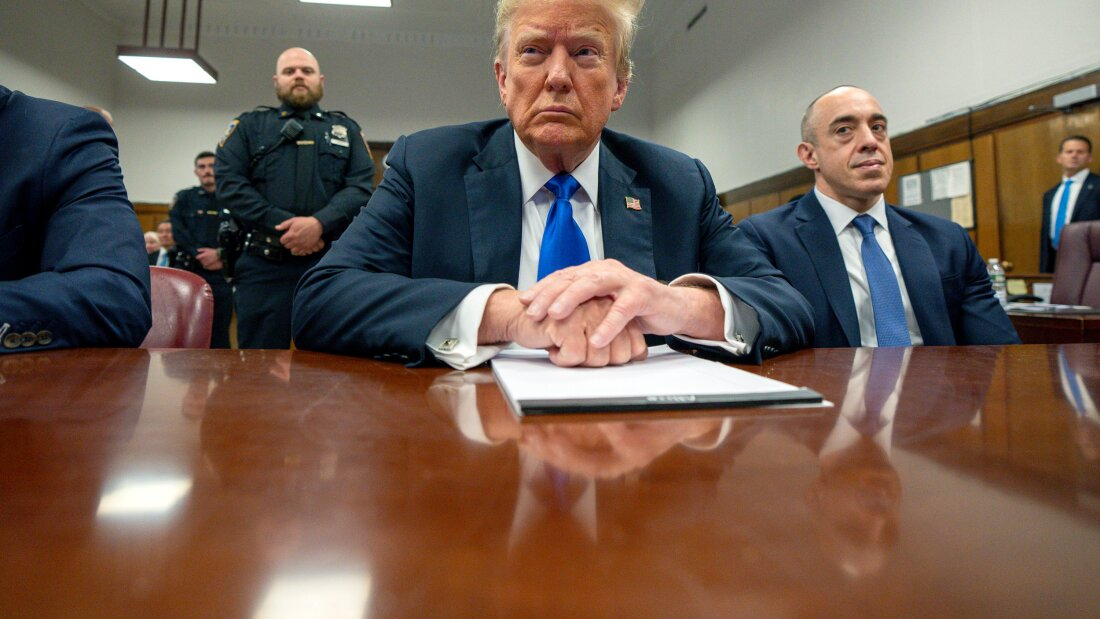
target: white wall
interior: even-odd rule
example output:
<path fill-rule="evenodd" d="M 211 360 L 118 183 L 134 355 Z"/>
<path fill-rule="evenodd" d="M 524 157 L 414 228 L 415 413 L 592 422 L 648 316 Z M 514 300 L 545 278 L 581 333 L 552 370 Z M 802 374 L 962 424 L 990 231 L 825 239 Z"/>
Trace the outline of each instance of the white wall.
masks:
<path fill-rule="evenodd" d="M 895 135 L 917 128 L 933 118 L 1051 78 L 1100 63 L 1100 3 L 1095 0 L 920 0 L 862 0 L 737 2 L 733 0 L 707 0 L 708 12 L 691 31 L 680 30 L 642 69 L 652 78 L 654 139 L 702 159 L 712 173 L 720 192 L 799 166 L 794 150 L 799 140 L 798 124 L 805 107 L 813 98 L 836 84 L 857 84 L 871 91 L 881 101 Z"/>
<path fill-rule="evenodd" d="M 78 2 L 59 0 L 4 0 L 0 15 L 0 83 L 13 90 L 19 90 L 31 95 L 78 105 L 95 105 L 110 108 L 113 100 L 114 56 L 117 34 L 114 26 Z"/>

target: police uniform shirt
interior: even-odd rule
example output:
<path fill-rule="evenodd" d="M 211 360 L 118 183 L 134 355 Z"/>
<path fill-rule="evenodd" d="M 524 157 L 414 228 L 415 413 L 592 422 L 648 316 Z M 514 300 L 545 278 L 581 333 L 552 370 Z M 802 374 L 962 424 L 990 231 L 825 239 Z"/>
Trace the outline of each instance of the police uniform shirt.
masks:
<path fill-rule="evenodd" d="M 199 186 L 179 191 L 175 196 L 170 214 L 177 249 L 195 258 L 200 248 L 218 248 L 218 233 L 221 220 L 221 212 L 213 192 L 207 192 Z"/>
<path fill-rule="evenodd" d="M 280 108 L 261 107 L 242 115 L 232 123 L 217 150 L 216 170 L 218 202 L 247 228 L 273 232 L 277 225 L 294 216 L 313 216 L 322 223 L 325 238 L 332 240 L 342 232 L 369 199 L 373 190 L 374 166 L 358 123 L 339 112 L 325 112 L 315 105 L 308 110 L 299 110 L 283 104 Z M 288 121 L 294 121 L 302 127 L 298 133 L 288 130 Z"/>

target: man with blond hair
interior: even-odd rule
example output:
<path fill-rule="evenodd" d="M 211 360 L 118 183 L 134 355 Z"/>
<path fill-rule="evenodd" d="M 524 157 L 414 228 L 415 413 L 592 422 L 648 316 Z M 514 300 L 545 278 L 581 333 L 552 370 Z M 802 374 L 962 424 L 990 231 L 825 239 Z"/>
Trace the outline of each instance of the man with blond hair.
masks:
<path fill-rule="evenodd" d="M 291 305 L 294 288 L 301 275 L 318 260 L 372 195 L 374 167 L 360 126 L 341 112 L 323 111 L 318 105 L 324 94 L 325 79 L 313 54 L 302 48 L 289 48 L 278 57 L 273 83 L 280 108 L 261 106 L 234 119 L 217 149 L 215 169 L 217 200 L 239 224 L 246 236 L 244 251 L 235 266 L 234 286 L 238 323 L 238 340 L 241 348 L 289 348 L 291 341 Z"/>
<path fill-rule="evenodd" d="M 396 355 L 415 365 L 437 360 L 461 369 L 476 366 L 511 344 L 547 350 L 553 363 L 568 366 L 618 365 L 646 357 L 646 336 L 673 336 L 673 342 L 752 361 L 809 344 L 812 334 L 808 306 L 786 281 L 740 233 L 719 205 L 711 178 L 701 163 L 677 152 L 606 129 L 608 118 L 623 105 L 632 73 L 629 54 L 642 1 L 580 0 L 504 0 L 498 4 L 494 72 L 508 118 L 429 130 L 399 138 L 387 158 L 390 168 L 374 197 L 333 250 L 301 280 L 295 301 L 294 332 L 299 347 L 358 355 Z"/>

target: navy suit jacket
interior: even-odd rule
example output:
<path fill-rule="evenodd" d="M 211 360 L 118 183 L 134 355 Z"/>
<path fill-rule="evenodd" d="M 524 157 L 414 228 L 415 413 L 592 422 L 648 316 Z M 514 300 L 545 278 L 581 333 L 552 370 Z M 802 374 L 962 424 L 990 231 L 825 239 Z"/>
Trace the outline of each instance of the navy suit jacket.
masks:
<path fill-rule="evenodd" d="M 891 236 L 921 334 L 926 345 L 1013 344 L 1021 342 L 1007 316 L 994 297 L 985 264 L 965 230 L 945 219 L 887 205 L 887 216 Z M 837 237 L 815 194 L 811 191 L 798 201 L 746 219 L 739 226 L 805 297 L 813 307 L 815 327 L 814 348 L 861 346 L 860 329 L 850 285 Z"/>
<path fill-rule="evenodd" d="M 1090 172 L 1087 177 L 1074 205 L 1073 214 L 1069 223 L 1096 220 L 1100 220 L 1100 176 Z M 1051 240 L 1051 230 L 1052 204 L 1053 198 L 1061 183 L 1059 183 L 1043 194 L 1043 201 L 1040 246 L 1040 272 L 1053 272 L 1056 265 L 1057 251 L 1053 248 Z"/>
<path fill-rule="evenodd" d="M 149 270 L 142 232 L 126 193 L 117 156 L 117 141 L 111 128 L 101 116 L 87 110 L 14 92 L 0 86 L 0 330 L 6 331 L 0 353 L 77 346 L 131 347 L 140 345 L 151 325 Z M 11 348 L 14 332 L 25 335 L 19 347 Z"/>
<path fill-rule="evenodd" d="M 428 130 L 400 138 L 387 156 L 389 168 L 371 200 L 332 249 L 298 284 L 293 323 L 298 347 L 358 355 L 397 354 L 416 364 L 432 358 L 425 342 L 432 328 L 481 283 L 518 283 L 523 199 L 512 125 L 503 119 Z M 599 199 L 606 258 L 615 258 L 636 272 L 667 282 L 687 272 L 711 274 L 758 313 L 761 331 L 748 359 L 758 361 L 764 356 L 808 346 L 813 336 L 808 305 L 731 223 L 730 216 L 720 209 L 711 178 L 701 163 L 675 151 L 604 129 L 601 142 Z M 641 211 L 626 208 L 626 197 L 638 198 Z"/>

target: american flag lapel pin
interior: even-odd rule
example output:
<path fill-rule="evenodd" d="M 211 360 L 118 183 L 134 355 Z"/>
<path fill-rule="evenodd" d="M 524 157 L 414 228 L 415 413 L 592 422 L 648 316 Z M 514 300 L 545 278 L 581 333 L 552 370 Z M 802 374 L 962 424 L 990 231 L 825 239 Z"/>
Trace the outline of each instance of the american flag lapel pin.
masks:
<path fill-rule="evenodd" d="M 635 197 L 629 196 L 625 196 L 625 205 L 627 209 L 637 211 L 641 211 L 642 209 L 641 203 L 639 199 Z"/>

